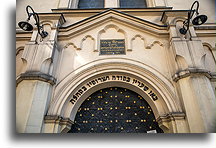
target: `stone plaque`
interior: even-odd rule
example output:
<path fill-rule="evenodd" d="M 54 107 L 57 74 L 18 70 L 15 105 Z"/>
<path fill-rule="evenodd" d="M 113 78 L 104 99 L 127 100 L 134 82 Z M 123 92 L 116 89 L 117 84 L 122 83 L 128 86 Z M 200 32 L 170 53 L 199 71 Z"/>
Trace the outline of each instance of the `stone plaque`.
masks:
<path fill-rule="evenodd" d="M 114 55 L 125 54 L 125 40 L 123 39 L 111 39 L 109 40 L 100 40 L 100 55 Z"/>

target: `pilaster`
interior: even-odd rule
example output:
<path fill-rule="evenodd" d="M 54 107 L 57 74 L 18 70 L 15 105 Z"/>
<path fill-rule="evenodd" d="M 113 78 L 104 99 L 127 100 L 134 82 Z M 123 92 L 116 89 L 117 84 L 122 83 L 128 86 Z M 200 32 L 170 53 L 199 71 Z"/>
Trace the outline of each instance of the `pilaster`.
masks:
<path fill-rule="evenodd" d="M 41 14 L 40 18 L 44 28 L 49 34 L 46 38 L 42 39 L 38 33 L 36 27 L 33 31 L 31 39 L 25 46 L 23 53 L 22 58 L 26 63 L 24 72 L 17 76 L 16 81 L 17 79 L 16 100 L 16 127 L 18 133 L 38 133 L 42 132 L 42 128 L 44 123 L 44 117 L 47 112 L 48 106 L 51 100 L 53 86 L 55 85 L 56 81 L 55 75 L 56 71 L 57 63 L 59 52 L 56 44 L 57 40 L 58 27 L 61 25 L 63 16 L 60 14 L 54 14 L 54 16 L 51 14 Z M 51 17 L 51 21 L 47 21 L 43 18 L 48 18 Z M 47 15 L 46 17 L 43 15 Z"/>
<path fill-rule="evenodd" d="M 181 99 L 181 103 L 186 115 L 186 120 L 188 121 L 189 129 L 191 133 L 202 133 L 213 132 L 215 125 L 214 126 L 215 120 L 215 95 L 210 83 L 211 75 L 205 68 L 203 61 L 205 54 L 201 40 L 197 37 L 193 26 L 190 26 L 188 33 L 185 35 L 180 34 L 179 30 L 182 26 L 182 19 L 177 20 L 176 18 L 168 17 L 166 22 L 170 24 L 169 28 L 170 36 L 170 50 L 172 54 L 173 58 L 173 68 L 173 80 L 176 85 L 180 99 Z"/>

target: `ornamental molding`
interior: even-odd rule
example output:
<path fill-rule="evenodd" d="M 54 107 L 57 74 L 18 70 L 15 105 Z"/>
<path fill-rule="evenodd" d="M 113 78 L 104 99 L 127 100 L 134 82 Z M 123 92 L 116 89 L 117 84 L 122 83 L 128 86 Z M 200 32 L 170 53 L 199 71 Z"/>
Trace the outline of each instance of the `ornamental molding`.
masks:
<path fill-rule="evenodd" d="M 212 80 L 215 81 L 215 73 L 211 73 L 210 71 L 204 69 L 190 68 L 188 69 L 179 71 L 175 73 L 172 77 L 173 81 L 177 82 L 178 80 L 194 75 L 203 75 Z"/>
<path fill-rule="evenodd" d="M 59 40 L 68 38 L 69 39 L 82 33 L 101 25 L 106 23 L 107 22 L 113 22 L 118 23 L 135 28 L 141 31 L 145 32 L 158 36 L 166 36 L 169 34 L 167 30 L 167 25 L 160 25 L 134 16 L 115 9 L 108 9 L 97 14 L 89 17 L 78 22 L 72 24 L 68 26 L 63 26 L 59 28 L 59 35 L 58 33 Z M 118 27 L 117 30 L 118 31 L 119 31 Z"/>
<path fill-rule="evenodd" d="M 27 73 L 23 73 L 18 76 L 16 80 L 16 85 L 18 85 L 21 81 L 26 80 L 38 80 L 49 83 L 52 85 L 55 85 L 56 84 L 56 80 L 53 76 L 40 72 L 25 72 Z"/>
<path fill-rule="evenodd" d="M 71 128 L 71 126 L 75 123 L 68 118 L 64 118 L 60 116 L 54 115 L 46 115 L 44 118 L 44 123 L 47 124 L 51 124 L 58 125 L 60 126 L 60 130 L 59 128 L 60 131 L 56 131 L 59 133 L 67 133 Z"/>

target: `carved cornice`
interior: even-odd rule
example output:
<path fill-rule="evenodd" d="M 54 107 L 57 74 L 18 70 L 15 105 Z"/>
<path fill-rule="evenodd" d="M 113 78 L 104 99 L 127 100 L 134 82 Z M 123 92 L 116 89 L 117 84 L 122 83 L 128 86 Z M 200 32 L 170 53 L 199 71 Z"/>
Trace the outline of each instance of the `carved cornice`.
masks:
<path fill-rule="evenodd" d="M 160 21 L 161 21 L 166 24 L 168 20 L 169 17 L 174 17 L 178 16 L 179 17 L 184 17 L 182 18 L 187 17 L 188 13 L 190 10 L 164 10 Z"/>
<path fill-rule="evenodd" d="M 66 21 L 63 14 L 61 13 L 38 13 L 38 15 L 39 15 L 41 20 L 58 20 L 59 21 L 59 25 L 62 26 Z M 55 27 L 60 27 L 58 26 L 57 26 Z"/>
<path fill-rule="evenodd" d="M 206 24 L 206 26 L 195 26 L 193 27 L 197 30 L 216 30 L 216 28 L 215 24 Z M 208 25 L 208 26 L 207 27 L 207 25 Z"/>
<path fill-rule="evenodd" d="M 173 112 L 162 116 L 160 116 L 156 119 L 158 123 L 167 122 L 178 120 L 186 119 L 185 118 L 185 113 L 181 112 Z"/>
<path fill-rule="evenodd" d="M 185 78 L 192 75 L 203 75 L 207 77 L 212 80 L 215 80 L 216 74 L 210 72 L 204 69 L 189 68 L 189 69 L 179 71 L 173 75 L 172 80 L 173 78 L 173 81 L 177 82 L 179 80 L 183 78 Z"/>
<path fill-rule="evenodd" d="M 148 21 L 149 20 L 142 19 L 132 15 L 119 11 L 115 9 L 107 9 L 107 10 L 94 15 L 77 22 L 72 24 L 68 26 L 63 26 L 59 28 L 59 32 L 58 37 L 59 40 L 64 39 L 68 39 L 76 35 L 95 27 L 106 22 L 115 22 L 120 23 L 125 25 L 125 24 L 136 27 L 138 29 L 142 31 L 145 30 L 152 34 L 156 35 L 157 36 L 167 36 L 168 34 L 167 29 L 167 25 L 156 24 L 156 23 Z"/>
<path fill-rule="evenodd" d="M 73 126 L 71 125 L 75 123 L 74 122 L 68 118 L 64 118 L 60 116 L 54 115 L 46 115 L 44 118 L 44 123 L 47 123 L 58 124 L 62 126 L 64 126 L 64 125 L 69 127 Z"/>
<path fill-rule="evenodd" d="M 170 127 L 170 123 L 177 123 L 175 122 L 176 120 L 180 121 L 184 121 L 186 116 L 185 113 L 181 112 L 170 112 L 170 113 L 163 115 L 159 116 L 156 120 L 157 121 L 160 128 L 162 128 L 165 133 L 170 133 L 170 131 L 174 132 L 176 130 L 172 129 L 174 127 Z"/>
<path fill-rule="evenodd" d="M 62 125 L 67 125 L 65 124 L 69 125 L 67 124 L 71 125 L 75 123 L 68 118 L 64 118 L 60 116 L 54 115 L 46 115 L 44 118 L 44 123 L 60 123 Z"/>
<path fill-rule="evenodd" d="M 44 117 L 44 122 L 47 123 L 56 123 L 60 122 L 61 119 L 62 121 L 62 117 L 55 115 L 48 115 Z"/>
<path fill-rule="evenodd" d="M 93 8 L 89 9 L 67 9 L 69 8 L 63 9 L 52 9 L 51 8 L 52 12 L 57 13 L 69 14 L 73 13 L 86 14 L 99 13 L 108 9 L 113 9 L 124 12 L 129 13 L 139 12 L 142 13 L 150 13 L 152 14 L 153 12 L 158 13 L 158 16 L 161 16 L 161 12 L 163 12 L 165 10 L 172 10 L 172 7 L 149 7 L 147 8 L 99 8 L 91 9 Z"/>
<path fill-rule="evenodd" d="M 56 84 L 56 79 L 52 76 L 44 73 L 38 72 L 25 72 L 27 73 L 23 73 L 18 76 L 16 80 L 16 85 L 18 85 L 21 81 L 26 80 L 38 80 L 49 83 L 52 85 Z"/>

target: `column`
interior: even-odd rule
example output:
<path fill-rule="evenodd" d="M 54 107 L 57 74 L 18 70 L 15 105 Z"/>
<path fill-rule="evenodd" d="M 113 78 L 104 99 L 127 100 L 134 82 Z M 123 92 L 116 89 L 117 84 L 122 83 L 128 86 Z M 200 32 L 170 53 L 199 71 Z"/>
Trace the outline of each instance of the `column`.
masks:
<path fill-rule="evenodd" d="M 170 40 L 171 44 L 170 51 L 172 50 L 175 67 L 176 67 L 174 71 L 173 80 L 176 84 L 180 100 L 181 100 L 182 106 L 185 112 L 189 127 L 191 133 L 202 133 L 213 132 L 215 125 L 214 126 L 215 120 L 215 96 L 209 78 L 211 77 L 207 70 L 206 70 L 202 61 L 205 55 L 202 43 L 196 36 L 196 33 L 191 25 L 189 32 L 186 36 L 181 35 L 178 30 L 180 26 L 176 25 L 171 25 L 169 29 L 170 33 Z"/>
<path fill-rule="evenodd" d="M 16 98 L 16 128 L 18 133 L 41 133 L 44 122 L 44 118 L 47 112 L 49 104 L 51 100 L 53 86 L 55 85 L 56 81 L 55 75 L 56 71 L 57 63 L 59 52 L 56 45 L 57 39 L 57 27 L 52 26 L 55 24 L 60 24 L 64 22 L 61 14 L 54 14 L 53 19 L 53 24 L 48 23 L 44 24 L 44 29 L 50 34 L 46 38 L 42 39 L 40 35 L 38 34 L 37 29 L 34 30 L 31 39 L 25 46 L 22 57 L 26 64 L 26 70 L 17 77 Z M 47 17 L 43 16 L 41 20 Z M 51 13 L 46 15 L 52 15 Z"/>

